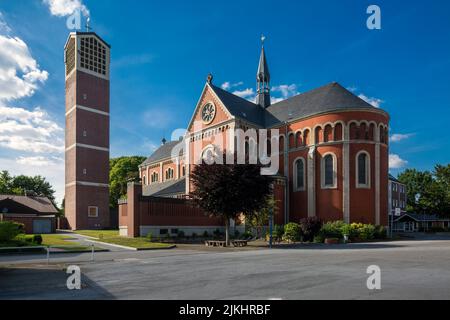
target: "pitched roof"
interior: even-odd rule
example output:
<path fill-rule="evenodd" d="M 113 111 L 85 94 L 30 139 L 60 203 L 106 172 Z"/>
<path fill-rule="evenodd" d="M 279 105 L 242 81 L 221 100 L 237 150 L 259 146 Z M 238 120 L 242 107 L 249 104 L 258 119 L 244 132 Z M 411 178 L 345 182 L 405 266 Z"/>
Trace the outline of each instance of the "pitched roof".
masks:
<path fill-rule="evenodd" d="M 230 113 L 234 116 L 253 123 L 263 127 L 264 125 L 264 116 L 265 110 L 258 105 L 238 96 L 220 88 L 212 84 L 209 85 L 222 102 Z"/>
<path fill-rule="evenodd" d="M 167 142 L 159 147 L 155 152 L 154 150 L 153 154 L 142 163 L 141 166 L 150 164 L 171 157 L 172 149 L 179 144 L 185 142 L 179 141 L 169 141 L 171 142 Z"/>
<path fill-rule="evenodd" d="M 161 183 L 152 184 L 148 186 L 144 186 L 143 191 L 143 195 L 146 196 L 165 197 L 174 195 L 179 194 L 184 194 L 186 189 L 186 180 L 187 179 L 183 178 L 178 180 L 172 180 Z"/>
<path fill-rule="evenodd" d="M 324 86 L 290 98 L 274 104 L 265 109 L 256 104 L 211 84 L 211 87 L 233 116 L 243 119 L 264 127 L 270 127 L 291 119 L 303 118 L 331 111 L 336 111 L 354 109 L 359 109 L 378 110 L 378 109 L 352 93 L 336 82 L 333 82 Z"/>
<path fill-rule="evenodd" d="M 450 221 L 450 218 L 441 217 L 435 214 L 431 215 L 426 214 L 408 213 L 407 213 L 403 215 L 394 220 L 396 222 L 401 220 L 406 217 L 409 217 L 418 222 L 422 222 L 441 221 Z"/>
<path fill-rule="evenodd" d="M 8 195 L 0 195 L 0 201 L 10 200 L 32 209 L 40 213 L 48 213 L 46 214 L 53 213 L 55 214 L 59 212 L 52 203 L 47 197 L 26 196 Z M 0 207 L 1 209 L 1 204 Z"/>
<path fill-rule="evenodd" d="M 336 111 L 352 109 L 377 109 L 336 82 L 333 82 L 324 86 L 290 98 L 274 104 L 268 107 L 265 122 L 266 126 L 272 126 L 278 123 L 294 119 L 302 118 L 330 111 Z"/>

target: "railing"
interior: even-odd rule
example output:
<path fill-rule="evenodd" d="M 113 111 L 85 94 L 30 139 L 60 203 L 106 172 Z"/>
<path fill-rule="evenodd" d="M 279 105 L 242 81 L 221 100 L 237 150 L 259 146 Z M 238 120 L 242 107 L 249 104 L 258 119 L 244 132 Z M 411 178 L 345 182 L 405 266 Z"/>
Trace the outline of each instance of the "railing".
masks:
<path fill-rule="evenodd" d="M 73 246 L 57 245 L 59 246 L 35 246 L 15 247 L 8 247 L 0 248 L 0 253 L 3 251 L 7 251 L 16 250 L 20 252 L 24 250 L 33 249 L 37 250 L 41 249 L 45 250 L 47 264 L 51 263 L 50 262 L 50 256 L 51 250 L 52 248 L 57 249 L 63 249 L 64 247 L 68 247 L 73 248 Z M 91 250 L 91 257 L 90 261 L 93 262 L 95 261 L 95 248 L 94 244 L 90 244 Z M 30 252 L 28 253 L 32 254 L 35 252 Z M 67 252 L 69 254 L 74 252 Z M 65 253 L 63 252 L 58 252 L 61 253 Z M 88 252 L 90 251 L 85 251 Z"/>

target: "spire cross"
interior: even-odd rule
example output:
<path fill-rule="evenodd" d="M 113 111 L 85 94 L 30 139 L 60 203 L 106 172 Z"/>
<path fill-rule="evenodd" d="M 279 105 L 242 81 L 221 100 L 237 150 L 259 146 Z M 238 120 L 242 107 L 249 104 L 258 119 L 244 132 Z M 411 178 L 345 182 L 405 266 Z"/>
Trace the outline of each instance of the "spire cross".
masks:
<path fill-rule="evenodd" d="M 262 34 L 261 36 L 261 40 L 263 47 L 264 45 L 264 41 L 265 43 L 266 38 L 264 34 Z"/>
<path fill-rule="evenodd" d="M 90 27 L 90 18 L 88 17 L 86 21 L 86 32 L 90 32 L 91 28 Z"/>

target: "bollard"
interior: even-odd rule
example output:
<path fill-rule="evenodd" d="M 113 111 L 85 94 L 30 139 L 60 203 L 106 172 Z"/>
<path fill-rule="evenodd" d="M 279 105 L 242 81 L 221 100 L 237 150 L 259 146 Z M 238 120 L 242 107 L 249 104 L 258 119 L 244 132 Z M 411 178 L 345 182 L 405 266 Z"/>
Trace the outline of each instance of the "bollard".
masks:
<path fill-rule="evenodd" d="M 91 244 L 92 251 L 91 252 L 91 261 L 94 262 L 94 255 L 95 249 L 94 248 L 94 244 Z"/>

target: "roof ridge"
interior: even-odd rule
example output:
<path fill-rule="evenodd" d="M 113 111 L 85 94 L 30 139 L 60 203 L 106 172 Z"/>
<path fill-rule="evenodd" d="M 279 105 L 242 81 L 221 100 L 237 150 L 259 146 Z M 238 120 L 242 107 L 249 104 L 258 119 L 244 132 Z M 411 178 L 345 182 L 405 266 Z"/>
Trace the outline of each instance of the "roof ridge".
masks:
<path fill-rule="evenodd" d="M 217 89 L 221 91 L 226 93 L 227 94 L 244 101 L 253 105 L 257 107 L 259 107 L 260 106 L 244 98 L 226 90 L 219 87 L 213 84 L 211 84 L 209 85 L 213 88 L 211 89 Z"/>

